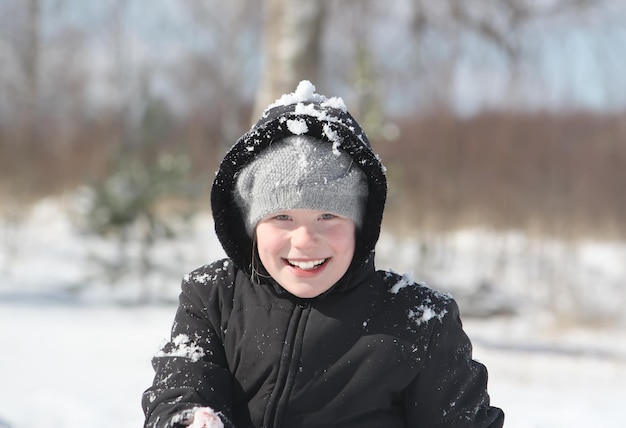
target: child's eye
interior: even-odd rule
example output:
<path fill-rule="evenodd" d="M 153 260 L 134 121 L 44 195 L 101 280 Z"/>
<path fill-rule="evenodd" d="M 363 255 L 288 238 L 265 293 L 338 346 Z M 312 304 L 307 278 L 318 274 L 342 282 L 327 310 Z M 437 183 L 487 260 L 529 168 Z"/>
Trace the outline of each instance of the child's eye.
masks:
<path fill-rule="evenodd" d="M 288 215 L 284 214 L 279 214 L 274 216 L 274 219 L 283 221 L 285 220 L 289 220 L 290 217 Z"/>
<path fill-rule="evenodd" d="M 325 213 L 320 216 L 320 219 L 325 220 L 333 219 L 337 217 L 337 216 L 331 213 Z"/>

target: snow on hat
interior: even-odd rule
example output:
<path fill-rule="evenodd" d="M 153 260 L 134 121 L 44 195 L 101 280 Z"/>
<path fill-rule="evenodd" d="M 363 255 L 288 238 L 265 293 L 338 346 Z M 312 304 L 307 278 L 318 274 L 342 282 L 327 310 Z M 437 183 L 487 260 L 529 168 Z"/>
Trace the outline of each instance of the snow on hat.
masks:
<path fill-rule="evenodd" d="M 273 143 L 237 174 L 235 191 L 238 204 L 243 211 L 248 235 L 252 236 L 256 223 L 273 213 L 289 209 L 309 209 L 329 212 L 350 218 L 359 229 L 363 222 L 363 214 L 368 192 L 367 180 L 363 172 L 355 165 L 349 155 L 330 144 L 307 136 L 297 135 Z"/>

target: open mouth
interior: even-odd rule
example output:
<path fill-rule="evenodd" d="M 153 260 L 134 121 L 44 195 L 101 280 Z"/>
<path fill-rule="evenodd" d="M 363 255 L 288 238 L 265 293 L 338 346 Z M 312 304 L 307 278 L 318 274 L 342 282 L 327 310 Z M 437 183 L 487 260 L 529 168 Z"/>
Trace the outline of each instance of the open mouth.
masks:
<path fill-rule="evenodd" d="M 324 264 L 327 260 L 328 259 L 324 259 L 305 261 L 299 261 L 286 259 L 287 263 L 292 266 L 304 270 L 312 270 L 317 268 Z"/>

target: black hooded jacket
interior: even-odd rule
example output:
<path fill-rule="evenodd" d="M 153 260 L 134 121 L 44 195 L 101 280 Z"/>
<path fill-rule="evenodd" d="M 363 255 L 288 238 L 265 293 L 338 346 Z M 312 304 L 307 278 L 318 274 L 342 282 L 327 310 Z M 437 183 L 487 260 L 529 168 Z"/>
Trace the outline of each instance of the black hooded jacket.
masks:
<path fill-rule="evenodd" d="M 472 345 L 463 331 L 457 306 L 451 297 L 414 282 L 409 276 L 375 270 L 373 252 L 379 235 L 386 195 L 385 171 L 358 124 L 344 110 L 322 102 L 278 106 L 266 112 L 259 122 L 231 148 L 221 165 L 214 182 L 211 197 L 216 232 L 228 258 L 197 269 L 185 277 L 170 340 L 152 361 L 156 372 L 153 384 L 144 394 L 142 402 L 148 428 L 182 427 L 197 407 L 214 408 L 227 427 L 333 427 L 352 428 L 435 427 L 502 427 L 504 416 L 501 410 L 490 406 L 485 367 L 472 359 Z M 335 144 L 350 155 L 367 176 L 369 192 L 363 225 L 357 236 L 355 255 L 345 276 L 327 292 L 313 299 L 300 299 L 290 294 L 272 280 L 252 278 L 253 245 L 233 193 L 237 172 L 270 144 L 293 134 L 289 121 L 298 121 L 297 131 L 321 140 L 323 144 Z"/>

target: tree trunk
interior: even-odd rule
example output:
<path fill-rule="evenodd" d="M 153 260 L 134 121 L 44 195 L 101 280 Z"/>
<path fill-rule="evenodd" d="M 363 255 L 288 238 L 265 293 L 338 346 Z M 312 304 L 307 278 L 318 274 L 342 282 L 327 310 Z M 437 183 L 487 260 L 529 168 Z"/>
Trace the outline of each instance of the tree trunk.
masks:
<path fill-rule="evenodd" d="M 26 37 L 26 43 L 24 51 L 22 53 L 22 65 L 24 72 L 24 109 L 22 113 L 23 124 L 24 128 L 22 136 L 24 140 L 22 142 L 28 150 L 34 147 L 37 137 L 37 118 L 39 99 L 40 47 L 40 24 L 41 6 L 39 0 L 29 0 L 27 4 Z"/>
<path fill-rule="evenodd" d="M 315 84 L 319 76 L 321 52 L 321 34 L 324 18 L 325 1 L 315 0 L 302 0 L 295 2 L 288 0 L 266 0 L 265 4 L 263 38 L 264 63 L 257 92 L 256 102 L 252 120 L 256 121 L 264 109 L 283 94 L 294 91 L 299 81 L 304 80 L 309 80 Z"/>

